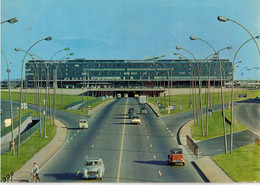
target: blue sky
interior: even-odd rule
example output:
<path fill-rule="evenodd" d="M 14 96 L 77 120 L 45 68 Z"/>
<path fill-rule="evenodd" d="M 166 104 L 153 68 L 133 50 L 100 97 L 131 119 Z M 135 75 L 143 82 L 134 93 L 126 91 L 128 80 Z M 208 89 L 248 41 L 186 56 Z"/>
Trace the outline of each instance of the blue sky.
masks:
<path fill-rule="evenodd" d="M 233 60 L 235 53 L 241 44 L 250 38 L 250 35 L 240 26 L 231 22 L 219 22 L 216 17 L 220 15 L 237 21 L 249 29 L 254 36 L 260 35 L 260 1 L 258 0 L 1 0 L 1 22 L 13 17 L 17 17 L 19 21 L 14 24 L 5 23 L 1 25 L 1 48 L 11 63 L 11 79 L 20 78 L 21 74 L 21 63 L 24 53 L 14 51 L 14 47 L 26 50 L 35 42 L 45 37 L 52 36 L 53 40 L 41 42 L 32 48 L 30 52 L 38 55 L 44 59 L 50 59 L 55 52 L 64 48 L 71 47 L 70 51 L 59 53 L 54 59 L 60 59 L 65 55 L 71 52 L 76 54 L 70 58 L 101 59 L 142 59 L 146 56 L 152 57 L 164 54 L 169 54 L 167 58 L 174 59 L 178 57 L 172 54 L 176 51 L 175 47 L 180 46 L 189 50 L 199 59 L 203 59 L 214 52 L 208 45 L 198 40 L 196 41 L 190 41 L 189 36 L 193 35 L 209 42 L 218 50 L 231 45 L 234 49 L 223 51 L 219 57 Z M 251 41 L 243 47 L 239 53 L 236 61 L 243 61 L 236 70 L 235 79 L 242 79 L 241 72 L 244 72 L 243 79 L 260 79 L 260 70 L 240 70 L 247 66 L 249 68 L 260 67 L 260 58 L 255 42 Z M 7 79 L 6 64 L 1 54 L 1 80 Z M 184 51 L 177 51 L 189 58 L 193 58 Z"/>

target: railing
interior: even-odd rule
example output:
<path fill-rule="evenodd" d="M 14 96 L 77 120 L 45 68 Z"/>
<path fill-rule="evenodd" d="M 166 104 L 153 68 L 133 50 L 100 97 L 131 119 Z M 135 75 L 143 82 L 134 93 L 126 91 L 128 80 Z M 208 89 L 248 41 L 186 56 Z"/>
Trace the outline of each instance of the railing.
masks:
<path fill-rule="evenodd" d="M 193 141 L 194 140 L 187 135 L 186 136 L 187 140 L 187 146 L 189 147 L 196 157 L 198 157 L 198 154 L 199 146 Z"/>
<path fill-rule="evenodd" d="M 11 132 L 11 126 L 7 127 L 2 127 L 1 130 L 1 137 L 2 137 Z M 29 112 L 25 114 L 22 118 L 22 122 L 24 122 L 29 116 Z M 17 121 L 13 124 L 13 129 L 17 128 L 19 125 L 19 120 Z"/>

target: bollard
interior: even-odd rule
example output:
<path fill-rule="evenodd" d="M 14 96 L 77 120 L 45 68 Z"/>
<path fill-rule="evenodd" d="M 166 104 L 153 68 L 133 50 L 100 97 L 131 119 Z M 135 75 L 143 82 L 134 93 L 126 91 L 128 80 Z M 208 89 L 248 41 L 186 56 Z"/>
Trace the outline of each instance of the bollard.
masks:
<path fill-rule="evenodd" d="M 6 182 L 6 177 L 3 177 L 3 180 L 1 181 Z"/>
<path fill-rule="evenodd" d="M 13 171 L 10 172 L 11 178 L 11 183 L 13 180 L 13 175 L 14 175 Z"/>
<path fill-rule="evenodd" d="M 8 173 L 7 176 L 6 174 L 7 182 L 9 182 L 10 176 Z"/>

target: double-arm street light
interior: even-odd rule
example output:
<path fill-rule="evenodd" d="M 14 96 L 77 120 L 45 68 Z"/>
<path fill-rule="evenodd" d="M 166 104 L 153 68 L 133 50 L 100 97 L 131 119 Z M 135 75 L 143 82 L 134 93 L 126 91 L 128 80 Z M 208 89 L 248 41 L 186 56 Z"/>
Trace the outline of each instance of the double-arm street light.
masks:
<path fill-rule="evenodd" d="M 45 40 L 48 41 L 52 40 L 52 37 L 46 37 L 46 38 L 39 40 L 32 45 L 30 47 L 26 52 L 22 60 L 21 75 L 21 80 L 20 89 L 21 87 L 20 93 L 20 97 L 19 112 L 19 121 L 18 136 L 18 143 L 17 154 L 19 157 L 20 147 L 20 139 L 21 123 L 21 115 L 22 105 L 22 101 L 23 85 L 23 72 L 24 62 L 27 55 L 31 48 L 38 43 Z"/>
<path fill-rule="evenodd" d="M 215 54 L 217 55 L 219 63 L 220 71 L 220 79 L 221 89 L 222 105 L 222 114 L 223 120 L 224 136 L 224 141 L 225 149 L 225 153 L 227 153 L 227 144 L 226 131 L 225 116 L 224 98 L 223 91 L 222 73 L 222 72 L 221 68 L 222 69 L 220 60 L 219 55 L 215 48 L 208 42 L 202 39 L 196 37 L 190 36 L 190 39 L 193 40 L 199 40 L 205 43 L 211 47 L 213 49 Z"/>
<path fill-rule="evenodd" d="M 18 20 L 19 19 L 15 17 L 10 19 L 0 22 L 2 23 L 1 24 L 8 22 L 8 23 L 12 24 L 17 22 Z"/>
<path fill-rule="evenodd" d="M 222 22 L 225 22 L 230 21 L 235 23 L 239 25 L 245 29 L 251 36 L 255 43 L 258 49 L 259 55 L 260 53 L 260 49 L 258 44 L 255 38 L 249 30 L 244 26 L 238 22 L 236 21 L 222 16 L 218 16 L 217 19 Z"/>

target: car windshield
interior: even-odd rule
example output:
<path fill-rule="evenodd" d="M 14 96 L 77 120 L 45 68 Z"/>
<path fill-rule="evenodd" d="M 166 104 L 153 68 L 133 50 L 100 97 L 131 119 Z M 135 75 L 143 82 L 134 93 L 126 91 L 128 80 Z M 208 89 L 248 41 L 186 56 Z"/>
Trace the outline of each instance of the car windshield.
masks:
<path fill-rule="evenodd" d="M 81 119 L 80 123 L 86 123 L 88 122 L 84 120 L 82 121 Z"/>
<path fill-rule="evenodd" d="M 88 161 L 90 162 L 86 162 L 86 166 L 92 166 L 99 165 L 99 161 Z"/>

